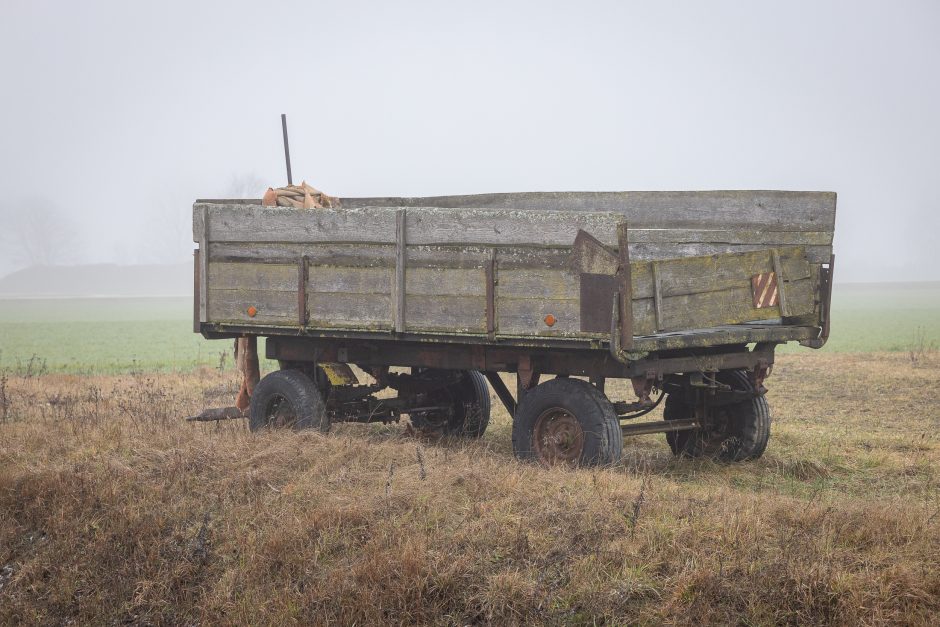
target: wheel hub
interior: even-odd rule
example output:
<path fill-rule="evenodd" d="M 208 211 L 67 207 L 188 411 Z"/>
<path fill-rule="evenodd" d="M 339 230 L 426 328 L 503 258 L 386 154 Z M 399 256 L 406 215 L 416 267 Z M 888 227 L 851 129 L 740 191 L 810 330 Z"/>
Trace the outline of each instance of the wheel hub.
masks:
<path fill-rule="evenodd" d="M 297 418 L 295 410 L 287 398 L 279 394 L 274 394 L 265 408 L 265 415 L 267 419 L 267 424 L 272 427 L 287 427 L 293 425 Z"/>
<path fill-rule="evenodd" d="M 583 452 L 584 444 L 584 433 L 576 417 L 563 408 L 550 408 L 541 414 L 536 420 L 533 432 L 533 447 L 538 458 L 543 464 L 552 465 L 561 463 L 575 465 L 579 462 Z"/>

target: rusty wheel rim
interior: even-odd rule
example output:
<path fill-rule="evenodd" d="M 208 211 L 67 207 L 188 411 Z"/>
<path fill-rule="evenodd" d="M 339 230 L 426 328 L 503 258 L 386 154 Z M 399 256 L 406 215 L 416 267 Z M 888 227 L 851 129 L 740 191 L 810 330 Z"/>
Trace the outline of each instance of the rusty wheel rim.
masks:
<path fill-rule="evenodd" d="M 293 426 L 297 419 L 296 413 L 290 401 L 284 396 L 280 394 L 274 394 L 269 400 L 265 407 L 264 413 L 266 426 L 271 427 L 288 427 Z"/>
<path fill-rule="evenodd" d="M 536 420 L 533 431 L 533 448 L 540 462 L 547 465 L 565 464 L 570 465 L 575 465 L 580 461 L 584 446 L 584 432 L 575 416 L 565 409 L 556 407 L 544 411 Z"/>

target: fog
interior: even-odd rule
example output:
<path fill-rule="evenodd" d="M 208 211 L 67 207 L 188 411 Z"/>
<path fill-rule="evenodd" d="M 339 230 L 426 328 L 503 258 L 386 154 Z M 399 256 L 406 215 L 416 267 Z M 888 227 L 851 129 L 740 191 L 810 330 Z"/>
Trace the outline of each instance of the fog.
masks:
<path fill-rule="evenodd" d="M 188 222 L 193 199 L 243 193 L 251 197 L 285 181 L 279 113 L 288 113 L 294 175 L 335 196 L 423 195 L 540 190 L 773 189 L 831 190 L 839 193 L 836 243 L 839 281 L 940 280 L 936 239 L 940 229 L 936 184 L 940 144 L 940 5 L 936 2 L 469 2 L 58 2 L 3 0 L 0 10 L 0 275 L 29 263 L 168 262 L 185 259 L 192 246 Z M 48 232 L 50 241 L 36 253 L 35 233 Z"/>

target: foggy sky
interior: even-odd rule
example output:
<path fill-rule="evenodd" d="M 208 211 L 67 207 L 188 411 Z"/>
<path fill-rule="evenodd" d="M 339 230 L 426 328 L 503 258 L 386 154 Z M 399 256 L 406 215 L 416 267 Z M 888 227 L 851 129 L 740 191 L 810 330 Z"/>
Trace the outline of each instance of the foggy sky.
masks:
<path fill-rule="evenodd" d="M 543 2 L 60 2 L 0 0 L 0 234 L 10 236 L 16 218 L 42 202 L 66 212 L 81 243 L 73 260 L 133 262 L 183 257 L 192 246 L 187 221 L 193 199 L 225 195 L 235 178 L 273 185 L 285 184 L 279 113 L 288 113 L 294 176 L 337 196 L 422 195 L 541 190 L 773 189 L 838 191 L 836 280 L 939 280 L 940 207 L 935 193 L 940 147 L 940 3 L 934 2 Z M 16 267 L 0 250 L 0 275 Z"/>

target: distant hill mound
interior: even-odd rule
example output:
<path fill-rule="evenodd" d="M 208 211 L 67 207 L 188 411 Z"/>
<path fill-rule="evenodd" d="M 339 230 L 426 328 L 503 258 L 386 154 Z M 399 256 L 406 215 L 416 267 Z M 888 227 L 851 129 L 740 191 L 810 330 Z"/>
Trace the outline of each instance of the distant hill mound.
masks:
<path fill-rule="evenodd" d="M 192 295 L 193 271 L 191 264 L 184 263 L 171 265 L 130 265 L 102 264 L 67 266 L 35 266 L 14 272 L 0 279 L 0 298 L 93 297 L 116 297 L 183 296 Z"/>

